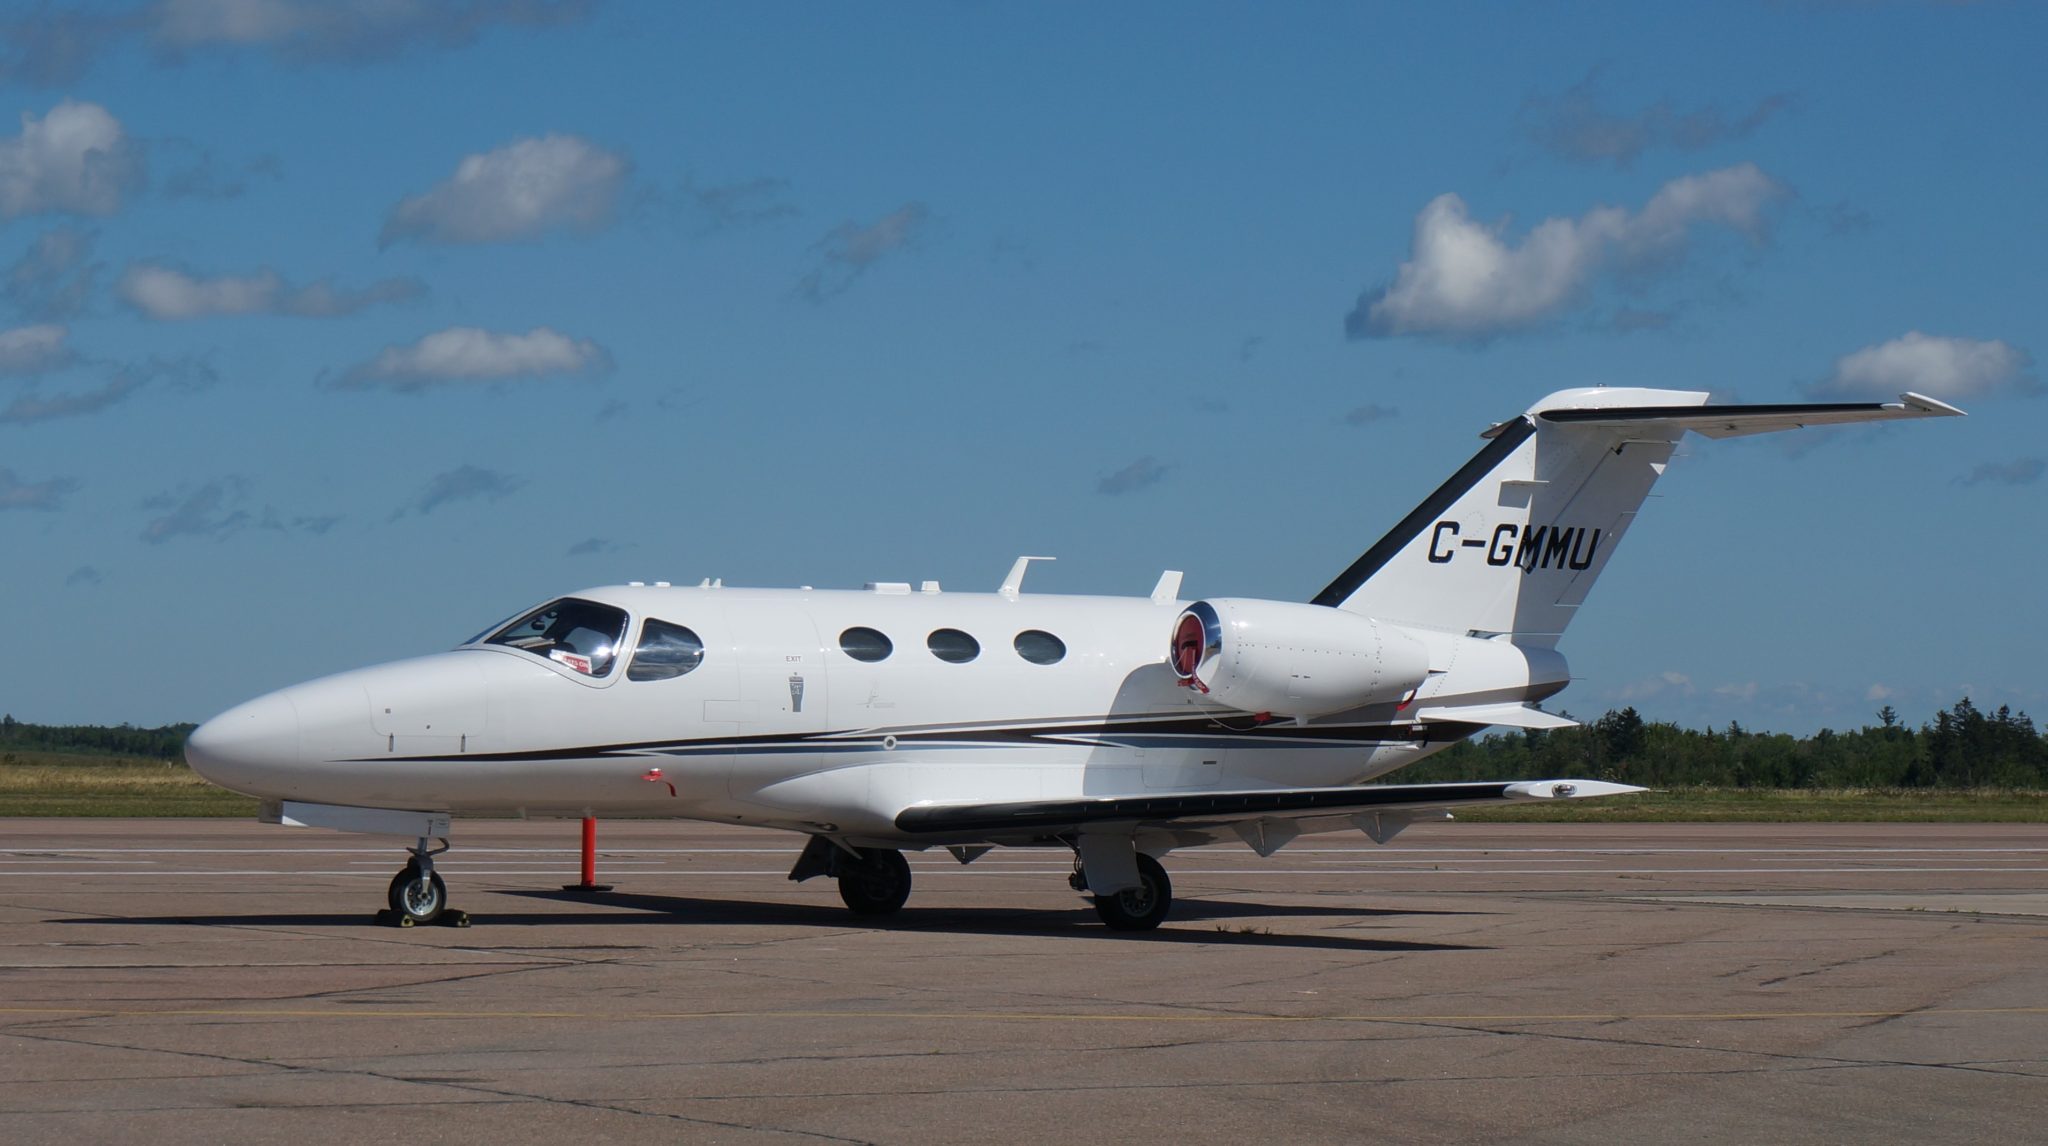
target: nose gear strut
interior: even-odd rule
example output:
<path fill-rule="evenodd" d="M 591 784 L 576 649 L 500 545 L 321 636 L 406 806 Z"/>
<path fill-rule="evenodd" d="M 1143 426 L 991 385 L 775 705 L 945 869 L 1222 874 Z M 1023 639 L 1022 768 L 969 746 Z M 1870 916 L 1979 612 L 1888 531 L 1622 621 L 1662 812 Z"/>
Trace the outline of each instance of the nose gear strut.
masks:
<path fill-rule="evenodd" d="M 412 857 L 394 878 L 388 889 L 389 908 L 378 913 L 378 921 L 404 928 L 438 922 L 444 926 L 467 927 L 472 924 L 466 913 L 448 907 L 445 883 L 434 870 L 433 857 L 450 850 L 451 845 L 444 838 L 436 848 L 432 837 L 420 837 L 416 845 L 407 850 Z"/>

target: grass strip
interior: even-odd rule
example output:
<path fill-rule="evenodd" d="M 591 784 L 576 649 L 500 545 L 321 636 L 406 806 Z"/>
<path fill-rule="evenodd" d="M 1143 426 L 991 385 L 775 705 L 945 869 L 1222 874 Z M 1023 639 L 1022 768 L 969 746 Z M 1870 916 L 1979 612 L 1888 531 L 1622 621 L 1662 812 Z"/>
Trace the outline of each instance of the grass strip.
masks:
<path fill-rule="evenodd" d="M 1466 808 L 1455 813 L 1464 822 L 1609 823 L 1696 822 L 2048 822 L 2048 791 L 1926 789 L 1850 790 L 1684 788 L 1608 798 Z M 254 817 L 257 801 L 207 784 L 181 762 L 132 757 L 21 752 L 0 755 L 0 817 Z"/>
<path fill-rule="evenodd" d="M 211 785 L 181 762 L 133 757 L 31 752 L 0 754 L 0 817 L 254 817 L 258 806 L 255 800 Z"/>

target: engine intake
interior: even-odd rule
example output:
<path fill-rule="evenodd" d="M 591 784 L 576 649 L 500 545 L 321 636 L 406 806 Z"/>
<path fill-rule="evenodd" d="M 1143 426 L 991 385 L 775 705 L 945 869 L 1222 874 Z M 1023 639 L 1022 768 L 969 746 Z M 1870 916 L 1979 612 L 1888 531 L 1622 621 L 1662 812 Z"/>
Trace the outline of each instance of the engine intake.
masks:
<path fill-rule="evenodd" d="M 1428 674 L 1428 653 L 1418 641 L 1369 617 L 1326 606 L 1247 599 L 1220 598 L 1198 601 L 1183 611 L 1174 623 L 1168 661 L 1181 685 L 1202 691 L 1219 703 L 1241 711 L 1295 717 L 1318 716 L 1405 698 Z"/>

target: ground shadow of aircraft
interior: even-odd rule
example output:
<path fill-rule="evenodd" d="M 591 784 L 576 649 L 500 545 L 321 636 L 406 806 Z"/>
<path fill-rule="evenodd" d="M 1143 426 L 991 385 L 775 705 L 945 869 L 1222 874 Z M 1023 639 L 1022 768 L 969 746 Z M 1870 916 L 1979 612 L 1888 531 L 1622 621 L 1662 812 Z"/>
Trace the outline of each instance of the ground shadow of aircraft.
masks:
<path fill-rule="evenodd" d="M 685 924 L 810 926 L 842 930 L 876 930 L 1132 941 L 1133 935 L 1101 926 L 1094 912 L 1085 906 L 1062 910 L 968 907 L 909 907 L 881 921 L 851 917 L 836 905 L 708 899 L 683 896 L 520 889 L 495 894 L 587 907 L 581 911 L 481 911 L 474 917 L 478 927 L 575 927 L 581 925 Z M 1141 941 L 1364 952 L 1407 952 L 1492 950 L 1483 946 L 1317 934 L 1277 934 L 1254 926 L 1200 925 L 1211 920 L 1293 916 L 1379 916 L 1477 914 L 1481 913 L 1240 904 L 1218 901 L 1183 900 L 1174 925 L 1138 936 Z M 235 927 L 342 927 L 368 924 L 370 916 L 329 912 L 280 913 L 105 917 L 49 921 L 64 924 Z"/>

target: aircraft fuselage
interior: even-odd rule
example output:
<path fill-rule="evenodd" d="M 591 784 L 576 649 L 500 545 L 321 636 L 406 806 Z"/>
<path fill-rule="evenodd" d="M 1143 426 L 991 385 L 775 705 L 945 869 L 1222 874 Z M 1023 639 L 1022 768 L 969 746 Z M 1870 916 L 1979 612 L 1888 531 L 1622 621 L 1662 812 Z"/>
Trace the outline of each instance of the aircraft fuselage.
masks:
<path fill-rule="evenodd" d="M 1187 602 L 1115 597 L 625 586 L 583 591 L 572 598 L 621 608 L 631 618 L 620 653 L 602 676 L 534 651 L 477 642 L 443 653 L 338 674 L 275 692 L 223 714 L 210 727 L 237 731 L 238 761 L 209 750 L 208 777 L 261 799 L 486 814 L 677 816 L 896 838 L 894 812 L 916 802 L 999 802 L 1186 791 L 1349 785 L 1391 771 L 1467 736 L 1480 725 L 1417 722 L 1419 703 L 1539 700 L 1563 687 L 1568 675 L 1558 654 L 1449 634 L 1413 633 L 1450 672 L 1433 673 L 1423 694 L 1300 722 L 1231 710 L 1180 684 L 1165 661 L 1170 627 Z M 628 679 L 628 654 L 649 619 L 687 628 L 704 643 L 700 663 L 668 679 Z M 842 638 L 856 628 L 882 634 L 890 650 L 872 661 L 879 647 Z"/>

